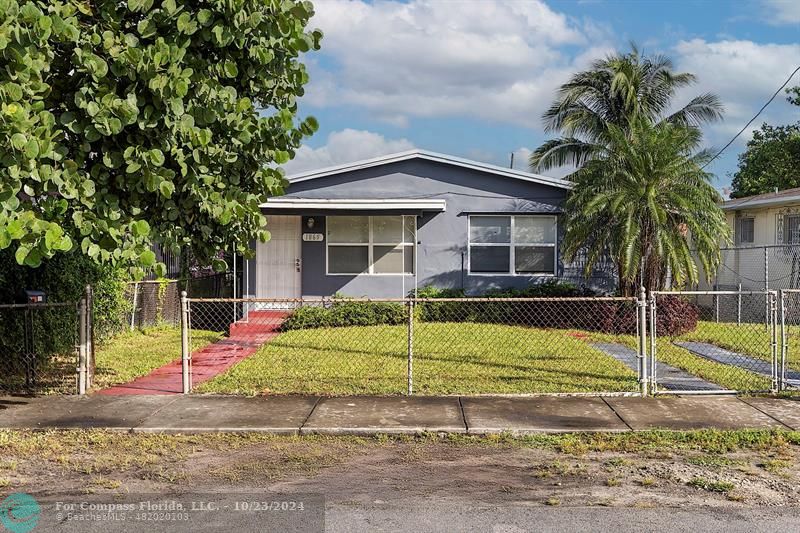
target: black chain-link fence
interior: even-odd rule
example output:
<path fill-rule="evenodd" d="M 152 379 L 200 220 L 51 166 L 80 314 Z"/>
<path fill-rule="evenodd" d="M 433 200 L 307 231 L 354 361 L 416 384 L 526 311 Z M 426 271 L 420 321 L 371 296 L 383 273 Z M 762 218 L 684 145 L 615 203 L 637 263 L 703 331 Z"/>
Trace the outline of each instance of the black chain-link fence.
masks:
<path fill-rule="evenodd" d="M 35 304 L 0 304 L 0 393 L 69 394 L 76 392 L 76 384 L 80 319 L 78 303 L 39 303 Z"/>

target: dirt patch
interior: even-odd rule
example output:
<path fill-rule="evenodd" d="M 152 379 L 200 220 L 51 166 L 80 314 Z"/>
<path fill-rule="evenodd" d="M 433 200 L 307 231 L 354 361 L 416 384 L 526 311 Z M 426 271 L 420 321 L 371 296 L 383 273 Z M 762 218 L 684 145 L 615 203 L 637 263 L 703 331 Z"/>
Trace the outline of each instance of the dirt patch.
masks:
<path fill-rule="evenodd" d="M 0 487 L 36 493 L 53 492 L 115 493 L 120 492 L 188 492 L 271 491 L 291 493 L 324 493 L 329 503 L 364 505 L 390 501 L 397 502 L 425 497 L 490 505 L 501 503 L 573 506 L 678 506 L 797 505 L 800 497 L 796 489 L 800 469 L 796 458 L 799 447 L 780 438 L 763 439 L 766 444 L 718 451 L 720 437 L 713 434 L 714 450 L 684 445 L 686 438 L 667 440 L 662 448 L 631 448 L 621 445 L 576 444 L 576 438 L 567 436 L 539 441 L 520 441 L 506 438 L 478 439 L 321 437 L 274 437 L 255 435 L 158 436 L 95 432 L 32 433 L 0 431 Z"/>

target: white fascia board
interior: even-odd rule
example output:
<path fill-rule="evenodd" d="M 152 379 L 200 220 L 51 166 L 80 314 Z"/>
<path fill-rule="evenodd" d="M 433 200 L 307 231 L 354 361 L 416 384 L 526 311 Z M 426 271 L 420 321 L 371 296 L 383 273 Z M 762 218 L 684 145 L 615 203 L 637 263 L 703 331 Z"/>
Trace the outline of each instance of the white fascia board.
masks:
<path fill-rule="evenodd" d="M 366 211 L 395 210 L 419 210 L 444 212 L 446 208 L 446 201 L 442 199 L 314 199 L 271 197 L 259 207 L 273 209 L 317 209 L 357 211 L 362 210 Z"/>

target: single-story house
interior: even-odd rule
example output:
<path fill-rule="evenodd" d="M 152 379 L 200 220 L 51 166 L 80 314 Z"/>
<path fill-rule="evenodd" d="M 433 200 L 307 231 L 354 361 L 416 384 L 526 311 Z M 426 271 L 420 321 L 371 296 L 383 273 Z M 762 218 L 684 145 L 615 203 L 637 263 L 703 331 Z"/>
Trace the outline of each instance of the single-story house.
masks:
<path fill-rule="evenodd" d="M 712 283 L 721 289 L 737 289 L 740 283 L 744 289 L 756 290 L 800 287 L 800 187 L 729 200 L 722 203 L 721 207 L 726 216 L 735 245 L 722 250 L 722 264 Z M 701 288 L 707 288 L 706 283 L 701 283 Z"/>
<path fill-rule="evenodd" d="M 260 298 L 291 298 L 342 295 L 373 298 L 402 297 L 419 287 L 434 286 L 462 289 L 476 295 L 488 289 L 524 287 L 543 280 L 559 279 L 613 291 L 614 276 L 603 269 L 587 279 L 580 264 L 564 264 L 559 250 L 564 231 L 559 221 L 563 205 L 572 185 L 568 181 L 422 150 L 414 150 L 289 176 L 289 188 L 284 196 L 270 198 L 261 208 L 267 217 L 271 240 L 255 244 L 255 258 L 246 264 L 244 295 Z"/>

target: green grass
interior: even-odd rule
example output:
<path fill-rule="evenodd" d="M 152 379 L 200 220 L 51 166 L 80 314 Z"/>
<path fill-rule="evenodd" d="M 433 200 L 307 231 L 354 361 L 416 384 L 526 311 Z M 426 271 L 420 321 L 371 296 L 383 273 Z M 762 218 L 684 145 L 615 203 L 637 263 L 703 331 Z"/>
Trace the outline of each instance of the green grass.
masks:
<path fill-rule="evenodd" d="M 697 330 L 679 337 L 659 337 L 656 342 L 657 362 L 676 367 L 701 378 L 731 390 L 752 391 L 769 389 L 771 385 L 771 380 L 761 375 L 737 367 L 716 362 L 702 357 L 674 344 L 675 341 L 690 340 L 708 342 L 724 348 L 735 349 L 735 346 L 725 344 L 725 338 L 719 334 L 714 334 L 715 328 L 706 327 L 707 322 L 699 322 Z M 591 338 L 596 341 L 621 343 L 634 350 L 638 350 L 638 340 L 635 336 L 627 335 L 614 336 L 596 333 L 592 333 Z M 723 325 L 710 323 L 713 326 Z M 705 332 L 701 336 L 698 331 Z M 733 338 L 739 338 L 737 333 Z M 650 341 L 648 336 L 648 351 Z"/>
<path fill-rule="evenodd" d="M 160 326 L 120 334 L 106 341 L 95 350 L 96 368 L 94 383 L 94 388 L 105 388 L 116 384 L 129 382 L 181 357 L 181 333 L 179 328 Z M 191 350 L 196 350 L 221 338 L 220 333 L 196 330 L 191 331 Z"/>
<path fill-rule="evenodd" d="M 688 483 L 691 486 L 711 492 L 715 492 L 726 493 L 732 491 L 735 487 L 733 483 L 726 481 L 713 481 L 699 476 L 691 479 Z"/>
<path fill-rule="evenodd" d="M 422 322 L 414 326 L 414 392 L 421 394 L 528 393 L 618 391 L 635 391 L 637 387 L 635 373 L 613 358 L 591 347 L 585 333 L 563 330 L 548 330 L 495 324 Z M 257 394 L 266 393 L 395 394 L 406 391 L 407 347 L 407 330 L 405 326 L 367 326 L 363 327 L 321 328 L 285 332 L 224 374 L 199 386 L 200 392 Z"/>

